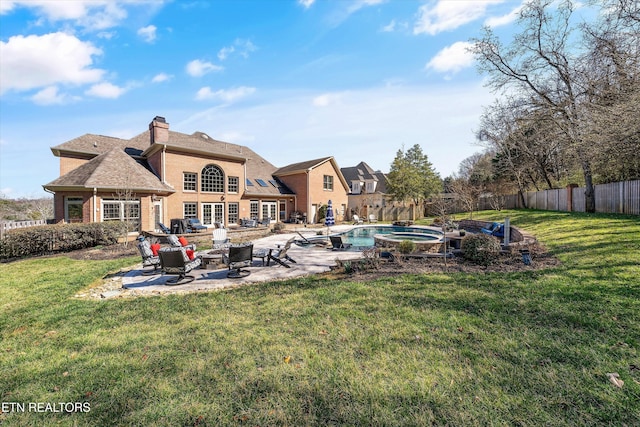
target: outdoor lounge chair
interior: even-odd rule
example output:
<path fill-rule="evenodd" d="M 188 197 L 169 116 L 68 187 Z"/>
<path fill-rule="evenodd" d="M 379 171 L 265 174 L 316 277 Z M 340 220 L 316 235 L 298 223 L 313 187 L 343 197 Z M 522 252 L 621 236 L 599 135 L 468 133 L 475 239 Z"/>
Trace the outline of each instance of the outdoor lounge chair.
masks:
<path fill-rule="evenodd" d="M 485 234 L 492 235 L 496 237 L 500 238 L 504 237 L 504 224 L 499 224 L 501 223 L 494 222 L 487 228 L 481 228 L 481 232 Z"/>
<path fill-rule="evenodd" d="M 248 276 L 251 272 L 247 270 L 242 270 L 242 268 L 251 266 L 253 255 L 253 243 L 240 246 L 230 246 L 228 254 L 223 254 L 223 262 L 227 265 L 230 270 L 227 275 L 228 278 L 239 278 Z"/>
<path fill-rule="evenodd" d="M 197 257 L 192 260 L 188 257 L 185 249 L 181 247 L 173 247 L 169 248 L 163 248 L 158 252 L 163 272 L 162 273 L 179 276 L 175 279 L 170 279 L 165 282 L 166 285 L 178 285 L 188 283 L 196 279 L 195 277 L 187 274 L 194 269 L 200 266 L 202 261 L 201 258 Z"/>
<path fill-rule="evenodd" d="M 283 248 L 279 246 L 281 245 L 278 245 L 277 249 L 270 249 L 268 255 L 267 266 L 269 266 L 271 260 L 272 260 L 285 267 L 290 269 L 290 265 L 286 264 L 285 261 L 288 261 L 292 263 L 296 263 L 296 261 L 289 256 L 287 252 L 296 238 L 294 237 L 287 241 Z"/>
<path fill-rule="evenodd" d="M 372 223 L 377 222 L 377 218 L 375 214 L 370 214 L 368 217 L 369 223 Z"/>
<path fill-rule="evenodd" d="M 171 230 L 165 225 L 162 223 L 157 223 L 158 227 L 163 233 L 167 234 L 171 234 Z"/>
<path fill-rule="evenodd" d="M 353 244 L 343 242 L 342 237 L 338 236 L 330 236 L 330 240 L 332 244 L 332 250 L 345 250 L 351 247 L 352 245 Z"/>
<path fill-rule="evenodd" d="M 150 242 L 143 237 L 139 237 L 137 246 L 139 250 L 142 257 L 142 263 L 143 267 L 154 266 L 153 270 L 144 270 L 141 274 L 146 275 L 161 273 L 158 269 L 160 265 L 160 261 L 159 257 L 154 255 L 151 246 Z"/>
<path fill-rule="evenodd" d="M 357 215 L 353 215 L 353 224 L 355 225 L 364 223 L 363 222 L 363 220 Z"/>
<path fill-rule="evenodd" d="M 202 224 L 199 219 L 195 218 L 190 218 L 189 220 L 188 218 L 188 223 L 187 228 L 188 226 L 188 231 L 194 233 L 198 233 L 196 232 L 207 230 L 207 227 L 203 225 Z"/>

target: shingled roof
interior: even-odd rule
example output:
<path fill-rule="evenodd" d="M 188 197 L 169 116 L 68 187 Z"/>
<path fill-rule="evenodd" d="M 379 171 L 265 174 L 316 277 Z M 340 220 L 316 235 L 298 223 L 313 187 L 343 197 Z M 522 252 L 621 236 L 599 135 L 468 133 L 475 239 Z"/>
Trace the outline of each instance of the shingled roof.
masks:
<path fill-rule="evenodd" d="M 278 168 L 246 146 L 217 140 L 202 132 L 195 132 L 190 135 L 184 133 L 168 130 L 168 138 L 167 142 L 151 143 L 151 132 L 147 130 L 128 140 L 100 135 L 87 134 L 51 148 L 54 155 L 59 156 L 63 153 L 71 153 L 91 159 L 115 149 L 141 160 L 160 150 L 167 148 L 187 153 L 191 153 L 237 161 L 245 164 L 247 182 L 244 183 L 245 195 L 265 196 L 287 194 L 295 194 L 274 175 Z M 88 177 L 90 170 L 86 168 L 79 171 L 74 171 L 46 185 L 47 189 L 59 188 L 61 183 L 77 187 L 82 180 Z M 105 171 L 97 175 L 93 175 L 90 188 L 104 188 L 107 182 L 103 185 L 96 182 L 102 177 L 111 179 L 110 174 L 106 169 L 110 166 L 107 164 L 102 167 Z M 320 159 L 288 166 L 279 170 L 296 168 L 300 165 L 311 163 L 310 168 L 333 158 L 328 157 Z M 113 164 L 114 170 L 117 171 L 118 164 Z"/>
<path fill-rule="evenodd" d="M 386 185 L 386 178 L 385 174 L 379 171 L 374 171 L 366 162 L 361 162 L 354 167 L 350 167 L 340 168 L 343 175 L 348 182 L 355 181 L 368 181 L 372 180 L 377 181 L 376 190 L 377 193 L 386 193 L 387 190 Z"/>
<path fill-rule="evenodd" d="M 129 140 L 101 135 L 90 134 L 86 134 L 51 148 L 52 152 L 57 156 L 64 152 L 87 155 L 87 157 L 93 157 L 107 152 L 115 148 L 119 149 L 126 152 L 131 155 L 140 155 L 149 145 L 149 140 L 147 137 L 146 144 L 139 140 Z"/>
<path fill-rule="evenodd" d="M 44 186 L 45 189 L 53 191 L 72 189 L 89 189 L 98 188 L 102 190 L 108 189 L 115 190 L 124 189 L 141 192 L 171 193 L 176 190 L 163 183 L 151 172 L 135 160 L 121 148 L 114 148 L 97 156 L 84 164 Z"/>

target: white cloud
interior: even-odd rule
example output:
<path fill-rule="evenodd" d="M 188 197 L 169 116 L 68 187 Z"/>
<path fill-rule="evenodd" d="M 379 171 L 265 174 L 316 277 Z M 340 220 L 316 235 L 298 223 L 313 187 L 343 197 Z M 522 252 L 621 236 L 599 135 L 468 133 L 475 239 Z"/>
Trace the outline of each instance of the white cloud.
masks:
<path fill-rule="evenodd" d="M 382 27 L 382 31 L 385 32 L 393 32 L 395 29 L 396 25 L 396 21 L 394 20 L 393 20 L 387 25 Z"/>
<path fill-rule="evenodd" d="M 485 25 L 487 25 L 494 28 L 510 24 L 518 19 L 519 14 L 523 7 L 523 5 L 519 5 L 519 6 L 515 8 L 510 12 L 502 16 L 494 17 L 490 17 L 485 20 Z"/>
<path fill-rule="evenodd" d="M 226 102 L 232 102 L 252 94 L 257 90 L 253 87 L 248 87 L 242 86 L 224 90 L 223 89 L 213 92 L 209 86 L 201 88 L 196 95 L 196 100 L 220 100 Z"/>
<path fill-rule="evenodd" d="M 126 92 L 126 89 L 112 84 L 107 82 L 103 82 L 92 86 L 92 87 L 85 92 L 86 95 L 102 98 L 115 99 L 119 97 Z"/>
<path fill-rule="evenodd" d="M 57 86 L 50 86 L 43 89 L 30 98 L 36 104 L 45 106 L 48 105 L 61 105 L 67 103 L 67 97 L 63 94 L 59 94 Z"/>
<path fill-rule="evenodd" d="M 302 5 L 303 7 L 307 9 L 311 7 L 314 4 L 315 0 L 298 0 L 298 4 Z"/>
<path fill-rule="evenodd" d="M 225 60 L 228 56 L 230 54 L 234 52 L 235 50 L 236 49 L 232 46 L 228 47 L 223 47 L 218 53 L 218 59 L 223 60 Z"/>
<path fill-rule="evenodd" d="M 173 76 L 165 73 L 160 73 L 153 77 L 152 82 L 153 83 L 159 83 L 167 81 L 173 78 Z"/>
<path fill-rule="evenodd" d="M 315 97 L 312 102 L 313 105 L 319 107 L 325 107 L 338 104 L 342 98 L 342 94 L 328 93 L 327 94 L 323 94 Z"/>
<path fill-rule="evenodd" d="M 221 71 L 225 68 L 211 63 L 199 60 L 193 60 L 187 64 L 186 69 L 188 74 L 194 77 L 200 77 L 210 72 L 217 72 Z"/>
<path fill-rule="evenodd" d="M 480 18 L 485 15 L 487 7 L 493 4 L 499 4 L 505 0 L 462 0 L 452 1 L 441 0 L 434 6 L 430 3 L 420 7 L 418 13 L 419 15 L 413 31 L 415 35 L 425 33 L 432 35 L 445 31 L 452 30 Z"/>
<path fill-rule="evenodd" d="M 225 47 L 221 48 L 218 53 L 218 57 L 221 61 L 227 59 L 230 55 L 234 53 L 239 55 L 245 58 L 248 58 L 249 54 L 258 49 L 250 40 L 240 39 L 236 39 L 232 45 Z"/>
<path fill-rule="evenodd" d="M 472 66 L 474 61 L 473 54 L 468 51 L 474 44 L 467 42 L 457 42 L 439 51 L 426 65 L 425 68 L 445 73 L 447 72 L 456 73 L 465 68 Z"/>
<path fill-rule="evenodd" d="M 94 31 L 112 27 L 118 25 L 118 23 L 127 18 L 127 14 L 126 10 L 122 8 L 119 2 L 107 0 L 83 0 L 63 1 L 41 0 L 18 0 L 9 2 L 0 8 L 0 12 L 7 13 L 19 7 L 26 7 L 34 9 L 46 19 L 53 22 L 64 21 L 73 21 L 78 25 Z"/>
<path fill-rule="evenodd" d="M 106 71 L 92 67 L 94 55 L 102 55 L 102 51 L 89 42 L 83 42 L 74 36 L 60 32 L 41 35 L 13 36 L 6 42 L 0 41 L 0 67 L 3 71 L 0 75 L 0 94 L 10 90 L 23 91 L 58 84 L 65 84 L 78 85 L 99 82 Z"/>
<path fill-rule="evenodd" d="M 151 43 L 155 41 L 157 28 L 153 25 L 151 25 L 141 28 L 137 31 L 137 34 L 142 37 L 145 42 Z"/>

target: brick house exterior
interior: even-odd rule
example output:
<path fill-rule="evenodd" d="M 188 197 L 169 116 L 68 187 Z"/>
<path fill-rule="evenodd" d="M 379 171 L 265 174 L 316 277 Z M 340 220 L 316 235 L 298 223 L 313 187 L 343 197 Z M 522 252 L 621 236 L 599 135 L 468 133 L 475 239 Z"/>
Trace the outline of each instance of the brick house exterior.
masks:
<path fill-rule="evenodd" d="M 55 222 L 97 222 L 120 219 L 134 222 L 138 231 L 158 230 L 158 223 L 168 224 L 172 218 L 199 218 L 204 225 L 213 226 L 217 221 L 233 228 L 243 218 L 269 218 L 273 221 L 286 221 L 295 211 L 312 221 L 318 208 L 332 198 L 337 221 L 342 220 L 347 204 L 348 186 L 334 158 L 330 157 L 278 168 L 247 147 L 216 140 L 201 131 L 190 135 L 171 131 L 164 118 L 155 117 L 146 131 L 128 140 L 98 135 L 87 134 L 51 148 L 53 154 L 60 158 L 60 177 L 44 186 L 47 191 L 54 193 Z"/>

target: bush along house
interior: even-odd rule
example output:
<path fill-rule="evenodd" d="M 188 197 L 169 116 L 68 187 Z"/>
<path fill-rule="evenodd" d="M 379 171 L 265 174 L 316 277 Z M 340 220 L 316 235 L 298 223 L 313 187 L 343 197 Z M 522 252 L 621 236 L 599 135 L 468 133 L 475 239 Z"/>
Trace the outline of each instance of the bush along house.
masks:
<path fill-rule="evenodd" d="M 163 117 L 156 116 L 151 122 L 148 130 L 128 140 L 100 135 L 87 134 L 51 148 L 53 154 L 60 159 L 60 177 L 42 187 L 54 194 L 55 222 L 99 222 L 125 219 L 138 231 L 159 231 L 158 223 L 168 223 L 175 218 L 198 218 L 206 227 L 213 227 L 216 222 L 232 228 L 245 218 L 263 220 L 268 218 L 273 222 L 305 218 L 309 223 L 318 221 L 319 208 L 332 199 L 336 220 L 343 220 L 347 205 L 349 187 L 333 157 L 310 160 L 278 168 L 247 147 L 216 140 L 201 131 L 189 135 L 169 130 L 169 125 Z"/>

